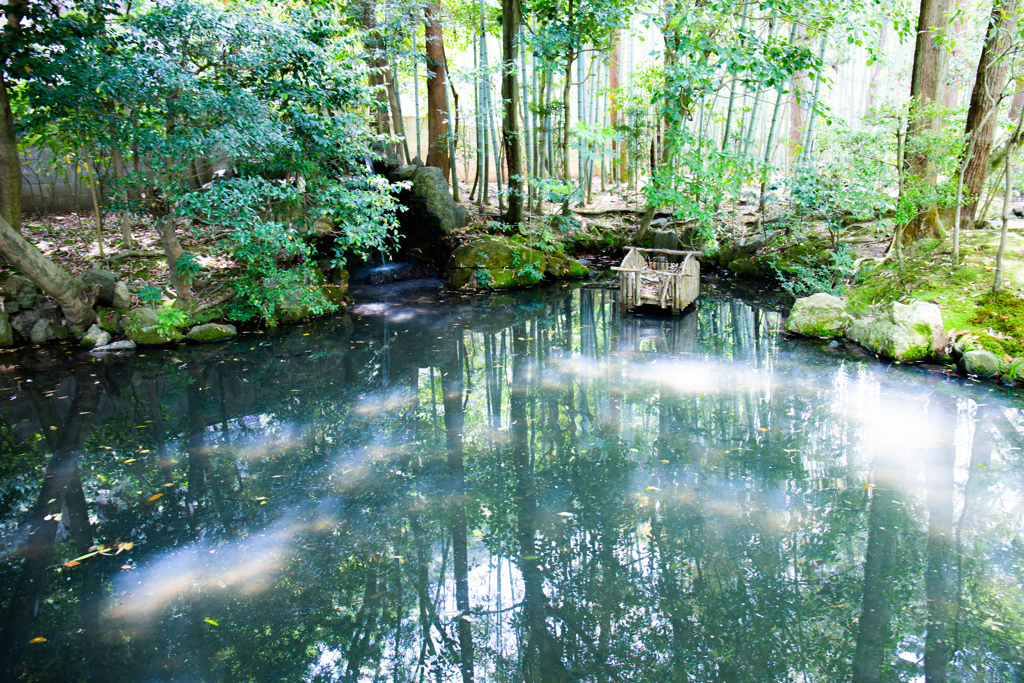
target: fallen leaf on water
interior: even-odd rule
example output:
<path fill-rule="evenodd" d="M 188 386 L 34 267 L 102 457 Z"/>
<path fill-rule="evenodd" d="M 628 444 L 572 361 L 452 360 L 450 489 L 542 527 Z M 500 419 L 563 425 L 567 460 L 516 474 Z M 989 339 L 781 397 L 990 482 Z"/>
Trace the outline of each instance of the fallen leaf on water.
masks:
<path fill-rule="evenodd" d="M 36 637 L 29 640 L 30 644 L 41 643 L 45 642 L 48 640 L 46 638 L 42 637 Z"/>
<path fill-rule="evenodd" d="M 793 453 L 797 452 L 797 449 L 782 449 L 787 453 Z"/>
<path fill-rule="evenodd" d="M 263 501 L 268 500 L 268 498 L 266 497 L 258 497 L 254 500 Z"/>
<path fill-rule="evenodd" d="M 649 486 L 645 488 L 645 491 L 660 491 L 661 489 L 657 487 L 653 486 Z"/>
<path fill-rule="evenodd" d="M 136 461 L 139 459 L 133 458 L 132 458 L 125 461 L 124 460 L 125 464 L 131 463 Z"/>
<path fill-rule="evenodd" d="M 669 464 L 670 461 L 668 460 L 664 460 L 664 459 L 660 461 L 662 464 Z"/>
<path fill-rule="evenodd" d="M 758 428 L 758 431 L 766 432 L 770 430 L 766 428 Z"/>
<path fill-rule="evenodd" d="M 219 626 L 219 624 L 215 621 L 211 619 L 207 618 L 208 619 L 204 619 L 204 622 L 208 623 L 214 626 Z"/>
<path fill-rule="evenodd" d="M 866 489 L 870 489 L 875 487 L 875 485 L 871 484 L 867 484 L 862 488 Z"/>
<path fill-rule="evenodd" d="M 574 514 L 573 513 L 567 512 L 560 512 L 556 514 L 561 517 L 570 518 L 574 516 Z"/>
<path fill-rule="evenodd" d="M 69 568 L 70 568 L 81 565 L 79 564 L 81 563 L 76 561 L 73 560 L 63 563 L 63 566 Z"/>
<path fill-rule="evenodd" d="M 147 499 L 146 503 L 151 503 L 162 497 L 165 494 L 161 493 L 157 493 Z"/>

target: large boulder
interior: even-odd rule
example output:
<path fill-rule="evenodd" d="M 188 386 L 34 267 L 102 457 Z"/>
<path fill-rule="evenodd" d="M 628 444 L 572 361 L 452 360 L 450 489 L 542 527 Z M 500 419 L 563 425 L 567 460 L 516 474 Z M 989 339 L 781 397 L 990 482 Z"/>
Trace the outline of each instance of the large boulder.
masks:
<path fill-rule="evenodd" d="M 545 278 L 576 278 L 589 276 L 589 269 L 584 265 L 557 252 L 547 253 L 527 246 L 513 239 L 493 236 L 483 236 L 462 245 L 455 253 L 446 275 L 446 286 L 451 289 L 503 289 L 535 285 Z"/>
<path fill-rule="evenodd" d="M 234 325 L 226 324 L 209 323 L 192 327 L 184 337 L 189 341 L 199 343 L 213 342 L 222 341 L 237 336 L 237 330 Z"/>
<path fill-rule="evenodd" d="M 16 332 L 27 341 L 30 337 L 30 333 L 36 322 L 40 320 L 41 315 L 34 309 L 28 309 L 20 312 L 11 319 L 11 325 Z"/>
<path fill-rule="evenodd" d="M 182 340 L 183 336 L 179 329 L 173 328 L 169 330 L 160 328 L 158 315 L 155 309 L 148 306 L 131 310 L 124 318 L 123 323 L 125 334 L 129 339 L 139 345 L 159 345 L 171 343 Z"/>
<path fill-rule="evenodd" d="M 826 338 L 844 336 L 853 319 L 847 311 L 847 303 L 845 299 L 824 293 L 819 293 L 811 296 L 797 299 L 784 326 L 787 331 L 805 336 Z"/>
<path fill-rule="evenodd" d="M 852 322 L 846 334 L 849 338 L 873 352 L 891 359 L 903 361 L 914 361 L 940 355 L 948 340 L 940 310 L 936 304 L 918 301 L 906 305 L 896 302 L 891 303 L 879 314 L 872 318 L 859 319 Z"/>
<path fill-rule="evenodd" d="M 400 227 L 399 256 L 406 258 L 413 258 L 440 264 L 445 254 L 443 240 L 468 223 L 468 215 L 465 209 L 456 205 L 452 198 L 448 183 L 442 170 L 436 167 L 420 166 L 409 175 L 407 166 L 402 168 L 403 175 L 408 175 L 411 187 L 399 193 L 399 202 L 407 209 L 398 214 Z"/>
<path fill-rule="evenodd" d="M 87 285 L 90 289 L 95 286 L 99 286 L 100 290 L 98 298 L 99 302 L 108 306 L 112 305 L 115 294 L 115 290 L 117 282 L 116 277 L 112 272 L 99 268 L 93 267 L 83 273 L 80 279 Z"/>

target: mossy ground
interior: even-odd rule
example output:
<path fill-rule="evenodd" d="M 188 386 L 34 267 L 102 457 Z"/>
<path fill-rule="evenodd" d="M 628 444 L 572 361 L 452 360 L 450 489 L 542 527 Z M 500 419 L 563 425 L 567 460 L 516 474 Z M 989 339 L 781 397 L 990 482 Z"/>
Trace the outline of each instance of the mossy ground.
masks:
<path fill-rule="evenodd" d="M 1024 221 L 1013 221 L 1009 232 L 1004 264 L 1003 290 L 998 294 L 992 293 L 1000 231 L 995 229 L 963 231 L 961 238 L 961 261 L 955 267 L 952 263 L 952 239 L 922 241 L 908 245 L 900 262 L 892 258 L 878 263 L 863 263 L 847 293 L 853 310 L 865 312 L 889 301 L 925 300 L 940 305 L 946 329 L 964 333 L 967 348 L 986 348 L 1002 358 L 1024 356 L 1024 225 Z"/>

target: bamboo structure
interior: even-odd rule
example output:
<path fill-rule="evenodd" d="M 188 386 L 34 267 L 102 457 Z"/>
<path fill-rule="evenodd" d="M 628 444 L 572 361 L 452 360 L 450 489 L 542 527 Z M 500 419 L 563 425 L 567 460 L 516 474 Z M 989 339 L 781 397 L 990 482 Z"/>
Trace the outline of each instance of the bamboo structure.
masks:
<path fill-rule="evenodd" d="M 619 272 L 619 300 L 620 312 L 625 313 L 643 305 L 652 305 L 669 310 L 674 314 L 684 310 L 698 298 L 700 269 L 697 257 L 699 252 L 640 248 L 632 247 L 628 252 L 620 266 L 612 269 Z M 683 256 L 682 263 L 668 263 L 664 256 Z"/>

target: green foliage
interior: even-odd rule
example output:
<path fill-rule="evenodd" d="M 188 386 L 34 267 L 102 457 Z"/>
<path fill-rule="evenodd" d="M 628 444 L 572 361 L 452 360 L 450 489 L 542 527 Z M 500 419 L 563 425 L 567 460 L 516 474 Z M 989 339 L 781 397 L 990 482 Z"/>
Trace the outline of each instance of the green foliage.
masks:
<path fill-rule="evenodd" d="M 361 47 L 349 40 L 342 13 L 316 5 L 283 13 L 269 6 L 225 6 L 189 0 L 173 0 L 167 3 L 147 4 L 101 31 L 85 33 L 52 56 L 26 84 L 21 104 L 29 139 L 46 144 L 64 159 L 84 149 L 87 158 L 108 155 L 97 150 L 119 149 L 124 157 L 137 153 L 146 171 L 128 174 L 114 184 L 119 199 L 130 190 L 133 209 L 160 218 L 168 213 L 217 230 L 224 254 L 241 265 L 238 308 L 272 317 L 275 302 L 303 301 L 318 309 L 325 304 L 310 287 L 307 269 L 300 266 L 294 276 L 282 274 L 311 258 L 313 234 L 331 236 L 337 264 L 343 263 L 348 253 L 388 252 L 396 232 L 398 188 L 367 169 L 375 138 L 362 115 L 372 95 L 364 83 Z M 178 274 L 195 276 L 200 266 L 188 253 L 178 263 Z M 229 167 L 223 177 L 195 192 L 195 186 L 208 180 L 214 163 Z M 279 288 L 266 288 L 267 279 L 277 281 Z"/>
<path fill-rule="evenodd" d="M 188 315 L 180 309 L 173 306 L 156 307 L 157 321 L 154 326 L 159 334 L 166 337 L 172 335 L 177 328 L 188 325 L 190 320 Z"/>
<path fill-rule="evenodd" d="M 190 278 L 195 277 L 202 270 L 195 254 L 185 252 L 180 256 L 176 262 L 175 267 L 178 276 Z"/>
<path fill-rule="evenodd" d="M 543 279 L 544 275 L 540 268 L 540 264 L 529 258 L 525 258 L 521 249 L 517 247 L 512 254 L 512 267 L 516 269 L 516 277 L 524 281 L 524 283 L 530 285 L 535 284 Z"/>
<path fill-rule="evenodd" d="M 493 283 L 493 277 L 490 271 L 485 264 L 479 264 L 473 271 L 473 275 L 481 288 L 489 288 Z"/>
<path fill-rule="evenodd" d="M 143 302 L 151 304 L 156 302 L 163 298 L 163 293 L 159 288 L 151 286 L 144 286 L 137 294 L 138 298 Z"/>
<path fill-rule="evenodd" d="M 830 262 L 826 265 L 799 266 L 791 278 L 781 272 L 777 260 L 770 264 L 776 278 L 785 290 L 796 298 L 808 296 L 817 293 L 826 293 L 840 297 L 845 291 L 846 285 L 853 274 L 853 256 L 843 244 L 830 255 Z"/>

